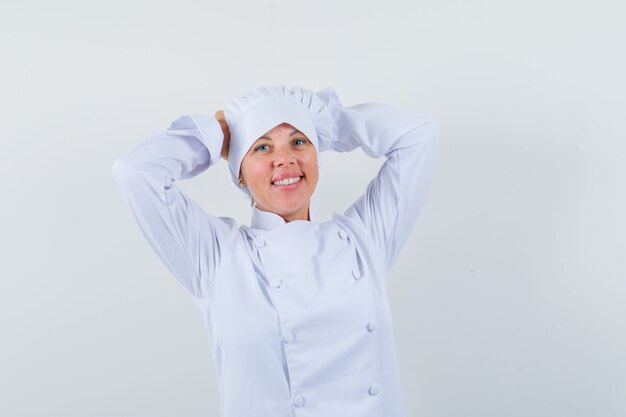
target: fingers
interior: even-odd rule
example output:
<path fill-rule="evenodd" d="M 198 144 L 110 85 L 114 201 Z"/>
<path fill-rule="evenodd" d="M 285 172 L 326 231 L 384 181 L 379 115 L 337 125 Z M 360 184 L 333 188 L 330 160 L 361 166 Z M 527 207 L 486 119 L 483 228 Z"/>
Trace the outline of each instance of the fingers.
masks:
<path fill-rule="evenodd" d="M 228 160 L 229 145 L 230 137 L 229 127 L 228 126 L 225 119 L 223 110 L 219 110 L 215 112 L 215 116 L 219 123 L 222 129 L 224 138 L 221 151 L 221 157 L 226 160 Z"/>

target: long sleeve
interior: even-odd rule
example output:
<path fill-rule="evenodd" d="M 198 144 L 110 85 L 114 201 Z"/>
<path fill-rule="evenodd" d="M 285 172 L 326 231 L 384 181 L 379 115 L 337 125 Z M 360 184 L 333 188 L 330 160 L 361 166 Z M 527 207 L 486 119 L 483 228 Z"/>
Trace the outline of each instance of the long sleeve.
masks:
<path fill-rule="evenodd" d="M 386 160 L 376 176 L 368 185 L 364 194 L 346 210 L 345 215 L 359 221 L 372 237 L 374 243 L 384 257 L 385 268 L 388 273 L 409 236 L 423 206 L 432 180 L 439 143 L 439 125 L 435 116 L 429 113 L 415 113 L 398 109 L 384 104 L 366 103 L 345 107 L 340 102 L 333 89 L 329 88 L 317 93 L 327 104 L 333 119 L 333 138 L 326 146 L 331 150 L 340 152 L 351 151 L 359 147 L 368 155 L 375 158 L 384 156 Z"/>
<path fill-rule="evenodd" d="M 117 159 L 112 166 L 112 179 L 147 241 L 167 267 L 191 295 L 196 298 L 204 298 L 219 268 L 221 255 L 239 232 L 234 219 L 217 217 L 207 213 L 195 202 L 178 188 L 175 181 L 190 178 L 203 172 L 219 158 L 224 134 L 215 117 L 200 115 L 183 115 L 174 121 L 166 131 L 148 138 Z"/>

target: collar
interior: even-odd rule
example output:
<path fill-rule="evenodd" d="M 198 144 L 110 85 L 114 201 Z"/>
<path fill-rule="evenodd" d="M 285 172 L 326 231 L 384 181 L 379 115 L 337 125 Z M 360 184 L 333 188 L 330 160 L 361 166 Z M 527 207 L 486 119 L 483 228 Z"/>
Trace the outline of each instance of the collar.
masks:
<path fill-rule="evenodd" d="M 253 208 L 251 223 L 251 227 L 264 230 L 270 230 L 276 227 L 281 226 L 287 224 L 282 217 L 275 213 L 261 210 L 255 205 Z M 311 200 L 309 208 L 309 217 L 311 223 L 317 223 L 317 218 L 314 205 L 313 200 Z"/>

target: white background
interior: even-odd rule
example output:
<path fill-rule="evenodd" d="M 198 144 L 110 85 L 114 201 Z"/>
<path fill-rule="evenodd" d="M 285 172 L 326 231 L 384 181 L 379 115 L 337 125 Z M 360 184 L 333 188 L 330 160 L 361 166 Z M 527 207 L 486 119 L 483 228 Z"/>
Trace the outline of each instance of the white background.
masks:
<path fill-rule="evenodd" d="M 416 227 L 395 266 L 389 283 L 407 414 L 418 417 L 487 417 L 622 416 L 626 414 L 626 195 L 624 191 L 626 111 L 625 7 L 618 1 L 384 1 L 158 1 L 11 1 L 0 5 L 0 108 L 2 115 L 0 235 L 0 416 L 70 417 L 218 416 L 218 391 L 207 336 L 192 301 L 152 251 L 113 186 L 110 169 L 116 158 L 184 113 L 214 113 L 235 96 L 257 85 L 301 85 L 314 91 L 332 85 L 345 105 L 371 101 L 437 114 L 441 123 L 441 148 L 431 192 Z M 315 195 L 322 221 L 357 199 L 382 162 L 357 151 L 349 154 L 324 154 L 320 185 Z M 178 184 L 208 211 L 249 223 L 250 208 L 228 181 L 226 164 L 221 160 L 213 169 Z"/>

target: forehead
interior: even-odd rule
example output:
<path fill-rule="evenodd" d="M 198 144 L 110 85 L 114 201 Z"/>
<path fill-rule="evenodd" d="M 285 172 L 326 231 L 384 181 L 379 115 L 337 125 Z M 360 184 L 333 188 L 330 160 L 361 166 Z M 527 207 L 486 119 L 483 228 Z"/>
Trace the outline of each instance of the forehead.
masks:
<path fill-rule="evenodd" d="M 259 138 L 268 137 L 272 137 L 270 136 L 286 133 L 291 134 L 292 132 L 296 132 L 299 130 L 292 125 L 288 123 L 284 122 L 276 126 L 268 131 Z"/>

